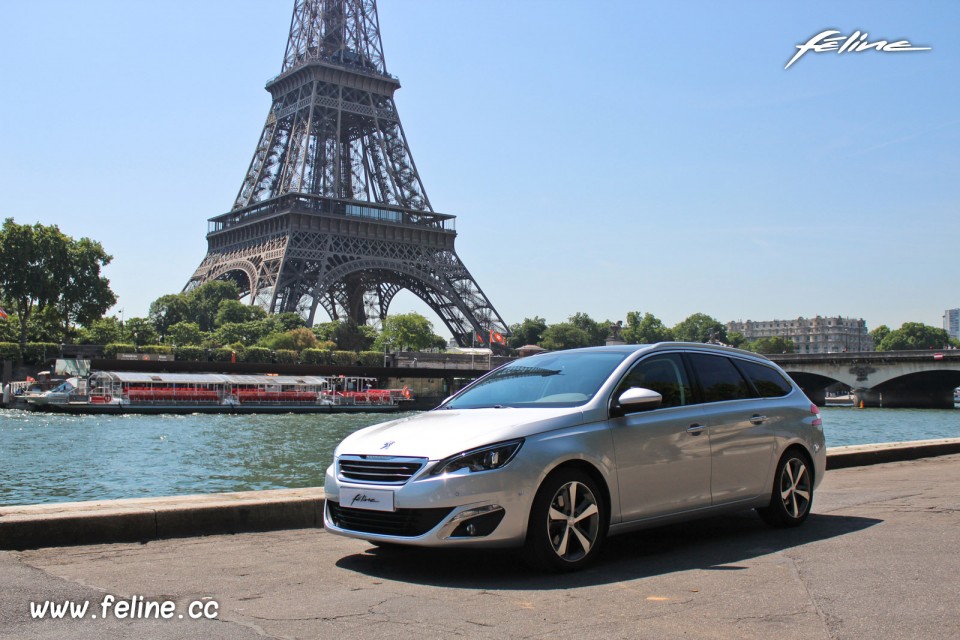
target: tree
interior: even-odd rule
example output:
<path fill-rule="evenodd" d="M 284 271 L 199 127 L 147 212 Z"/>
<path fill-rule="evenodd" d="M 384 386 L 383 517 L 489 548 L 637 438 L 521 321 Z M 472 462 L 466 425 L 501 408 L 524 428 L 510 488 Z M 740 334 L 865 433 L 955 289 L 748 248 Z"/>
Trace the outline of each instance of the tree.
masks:
<path fill-rule="evenodd" d="M 85 238 L 78 241 L 62 233 L 56 225 L 21 225 L 8 218 L 0 229 L 0 296 L 12 307 L 6 311 L 15 313 L 19 323 L 18 340 L 23 352 L 27 341 L 28 327 L 34 314 L 48 312 L 58 319 L 59 337 L 63 339 L 74 322 L 90 322 L 99 317 L 116 302 L 116 297 L 110 289 L 108 280 L 100 275 L 100 270 L 112 260 L 99 243 Z"/>
<path fill-rule="evenodd" d="M 621 331 L 621 337 L 627 342 L 633 344 L 651 344 L 673 340 L 672 331 L 652 314 L 648 312 L 641 317 L 639 312 L 627 312 L 627 325 Z"/>
<path fill-rule="evenodd" d="M 561 350 L 589 346 L 591 342 L 591 337 L 587 332 L 571 323 L 560 323 L 549 326 L 544 332 L 543 338 L 540 344 L 541 347 L 551 350 Z"/>
<path fill-rule="evenodd" d="M 281 333 L 275 333 L 266 337 L 261 343 L 265 347 L 276 350 L 283 349 L 296 351 L 300 351 L 307 349 L 315 348 L 318 342 L 316 337 L 310 329 L 305 327 L 302 327 Z"/>
<path fill-rule="evenodd" d="M 201 331 L 198 324 L 194 322 L 182 321 L 169 327 L 164 340 L 167 343 L 178 346 L 198 346 L 202 345 L 207 336 L 206 332 Z"/>
<path fill-rule="evenodd" d="M 197 323 L 202 331 L 211 331 L 216 328 L 216 318 L 220 303 L 226 300 L 239 300 L 239 290 L 237 284 L 231 281 L 223 281 L 215 280 L 206 283 L 190 291 L 186 295 L 189 317 L 180 319 L 189 319 Z"/>
<path fill-rule="evenodd" d="M 157 299 L 149 305 L 148 317 L 162 339 L 166 339 L 169 328 L 180 322 L 190 321 L 190 306 L 186 294 L 167 294 Z"/>
<path fill-rule="evenodd" d="M 136 317 L 126 321 L 124 328 L 124 333 L 132 343 L 138 346 L 158 344 L 159 340 L 159 335 L 150 320 L 146 318 Z"/>
<path fill-rule="evenodd" d="M 603 345 L 610 334 L 609 328 L 611 323 L 609 321 L 603 322 L 594 321 L 587 313 L 578 312 L 568 319 L 569 323 L 585 332 L 589 337 L 589 342 L 587 346 L 596 346 Z"/>
<path fill-rule="evenodd" d="M 945 330 L 920 323 L 908 322 L 902 325 L 900 329 L 890 331 L 881 341 L 877 351 L 923 350 L 928 349 L 939 349 L 952 344 L 949 335 Z"/>
<path fill-rule="evenodd" d="M 793 353 L 796 349 L 793 341 L 787 338 L 780 336 L 766 337 L 741 345 L 742 348 L 761 354 L 774 354 Z"/>
<path fill-rule="evenodd" d="M 78 341 L 81 344 L 103 345 L 122 342 L 123 338 L 123 332 L 119 320 L 115 317 L 111 316 L 95 320 L 79 332 Z"/>
<path fill-rule="evenodd" d="M 396 351 L 410 350 L 417 351 L 429 348 L 435 345 L 435 337 L 432 324 L 423 316 L 415 312 L 405 314 L 389 315 L 384 319 L 381 332 L 376 344 L 377 350 L 383 350 L 386 345 Z"/>
<path fill-rule="evenodd" d="M 216 328 L 227 323 L 239 323 L 248 322 L 265 319 L 267 315 L 266 311 L 259 306 L 246 304 L 234 299 L 226 299 L 219 303 L 214 322 Z"/>
<path fill-rule="evenodd" d="M 872 330 L 869 334 L 873 341 L 875 349 L 879 350 L 881 344 L 883 340 L 892 330 L 886 325 L 881 325 Z"/>
<path fill-rule="evenodd" d="M 351 319 L 346 319 L 316 324 L 311 328 L 315 335 L 320 342 L 330 341 L 334 343 L 338 349 L 346 351 L 365 351 L 371 349 L 377 337 L 376 329 L 368 325 L 359 325 Z"/>
<path fill-rule="evenodd" d="M 512 349 L 527 345 L 536 345 L 540 343 L 543 334 L 547 327 L 546 320 L 536 315 L 534 318 L 525 318 L 521 323 L 515 324 L 510 327 L 511 334 L 509 338 L 509 345 Z"/>
<path fill-rule="evenodd" d="M 672 329 L 675 340 L 686 342 L 704 343 L 712 339 L 725 343 L 727 339 L 725 326 L 714 318 L 702 313 L 695 313 L 679 323 Z"/>

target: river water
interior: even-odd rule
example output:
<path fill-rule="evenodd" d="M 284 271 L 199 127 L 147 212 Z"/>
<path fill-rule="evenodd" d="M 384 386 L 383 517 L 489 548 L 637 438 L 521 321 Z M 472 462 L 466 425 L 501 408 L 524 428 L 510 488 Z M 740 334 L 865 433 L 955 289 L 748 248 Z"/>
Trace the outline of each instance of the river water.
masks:
<path fill-rule="evenodd" d="M 10 505 L 321 486 L 336 443 L 354 430 L 386 419 L 378 414 L 258 415 L 69 416 L 0 409 L 0 505 Z M 932 410 L 823 408 L 823 418 L 828 447 L 855 444 L 960 437 L 960 410 Z"/>

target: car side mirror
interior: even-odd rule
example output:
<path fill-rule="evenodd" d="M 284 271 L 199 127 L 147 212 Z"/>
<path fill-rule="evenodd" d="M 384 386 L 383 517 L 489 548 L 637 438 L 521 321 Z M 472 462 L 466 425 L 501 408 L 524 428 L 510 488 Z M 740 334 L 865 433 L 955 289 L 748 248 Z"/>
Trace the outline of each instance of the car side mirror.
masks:
<path fill-rule="evenodd" d="M 662 403 L 662 395 L 655 391 L 646 388 L 632 387 L 623 392 L 618 398 L 618 402 L 621 413 L 627 413 L 648 410 L 658 408 Z"/>

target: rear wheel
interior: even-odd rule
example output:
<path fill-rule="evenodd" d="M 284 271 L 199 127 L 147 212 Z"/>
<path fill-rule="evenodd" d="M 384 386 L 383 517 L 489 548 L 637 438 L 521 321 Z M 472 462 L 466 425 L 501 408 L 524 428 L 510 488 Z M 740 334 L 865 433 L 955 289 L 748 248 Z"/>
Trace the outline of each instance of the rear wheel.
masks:
<path fill-rule="evenodd" d="M 798 450 L 789 450 L 781 459 L 777 467 L 770 505 L 764 508 L 758 509 L 758 513 L 769 525 L 777 527 L 792 527 L 801 525 L 810 513 L 813 497 L 813 481 L 812 468 L 807 457 Z"/>
<path fill-rule="evenodd" d="M 580 569 L 593 561 L 598 554 L 606 535 L 607 515 L 597 483 L 586 474 L 575 470 L 562 470 L 548 477 L 537 492 L 531 512 L 526 544 L 527 560 L 538 567 L 558 571 L 570 571 Z"/>

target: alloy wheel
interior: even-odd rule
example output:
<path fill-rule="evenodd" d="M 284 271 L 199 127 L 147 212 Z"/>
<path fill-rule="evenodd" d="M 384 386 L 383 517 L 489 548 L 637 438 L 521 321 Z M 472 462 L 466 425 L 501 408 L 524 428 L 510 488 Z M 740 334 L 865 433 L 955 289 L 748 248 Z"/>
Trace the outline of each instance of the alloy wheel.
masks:
<path fill-rule="evenodd" d="M 780 480 L 780 493 L 784 508 L 788 515 L 792 518 L 801 518 L 809 508 L 811 497 L 810 475 L 805 462 L 799 458 L 792 458 L 784 465 Z"/>
<path fill-rule="evenodd" d="M 571 481 L 562 485 L 554 495 L 547 513 L 547 531 L 554 553 L 564 561 L 575 562 L 587 555 L 596 543 L 601 527 L 601 519 L 597 498 L 587 485 L 577 481 Z"/>

